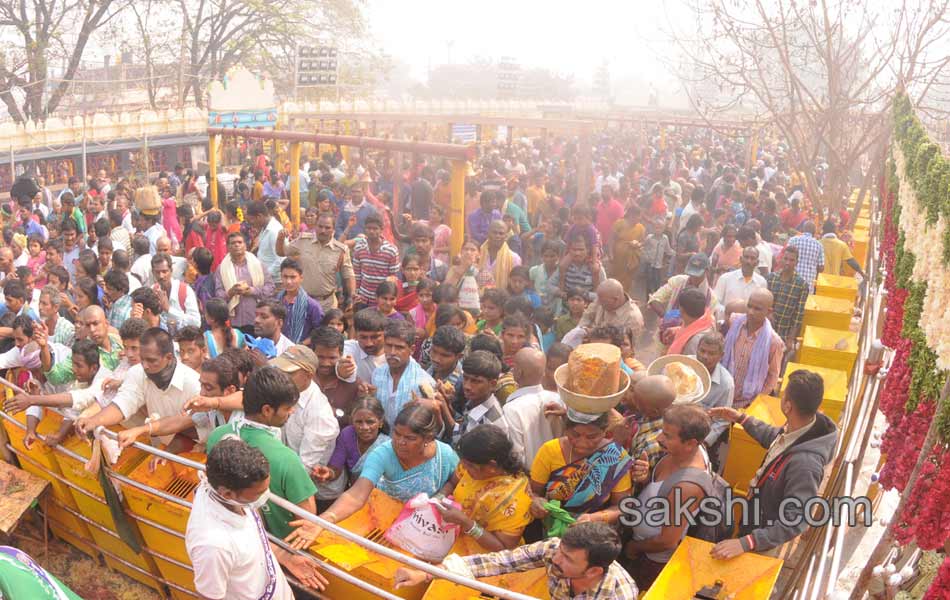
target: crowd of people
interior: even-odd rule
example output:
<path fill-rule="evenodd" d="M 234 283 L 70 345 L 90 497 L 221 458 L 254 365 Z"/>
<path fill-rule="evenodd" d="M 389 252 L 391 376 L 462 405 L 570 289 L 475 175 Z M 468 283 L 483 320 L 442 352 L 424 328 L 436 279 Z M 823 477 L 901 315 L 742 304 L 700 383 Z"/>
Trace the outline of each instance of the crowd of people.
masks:
<path fill-rule="evenodd" d="M 781 395 L 786 426 L 774 428 L 740 412 L 760 394 L 773 394 L 801 329 L 805 300 L 820 273 L 862 272 L 847 243 L 847 213 L 831 214 L 813 208 L 780 143 L 763 144 L 749 169 L 744 144 L 700 129 L 637 134 L 606 133 L 595 140 L 591 196 L 577 198 L 576 142 L 542 138 L 486 147 L 466 183 L 464 240 L 457 255 L 452 252 L 450 181 L 445 165 L 419 158 L 397 166 L 386 156 L 328 154 L 277 168 L 261 149 L 247 158 L 231 189 L 217 182 L 220 208 L 212 207 L 207 178 L 179 165 L 141 188 L 101 173 L 54 193 L 27 176 L 18 179 L 2 209 L 0 368 L 16 368 L 27 392 L 7 402 L 7 410 L 27 410 L 27 445 L 35 444 L 43 406 L 58 407 L 66 417 L 60 430 L 41 442 L 55 445 L 72 431 L 91 436 L 99 426 L 122 425 L 121 447 L 145 436 L 173 452 L 207 450 L 207 474 L 196 493 L 186 538 L 198 592 L 205 598 L 292 598 L 282 567 L 306 587 L 321 589 L 326 580 L 310 561 L 267 542 L 268 532 L 301 549 L 311 545 L 321 530 L 267 499 L 265 490 L 335 524 L 362 510 L 375 488 L 402 502 L 422 492 L 453 497 L 462 507 L 439 509 L 489 553 L 445 559 L 446 568 L 477 577 L 547 566 L 551 598 L 634 598 L 652 583 L 687 532 L 687 524 L 623 526 L 623 499 L 710 495 L 727 457 L 729 424 L 739 422 L 768 452 L 748 488 L 761 499 L 761 519 L 714 540 L 713 558 L 728 560 L 746 552 L 772 553 L 806 528 L 777 519 L 782 499 L 814 497 L 834 447 L 837 426 L 817 410 L 824 394 L 821 377 L 806 371 L 791 373 Z M 574 348 L 590 341 L 619 346 L 632 385 L 615 411 L 585 414 L 564 405 L 553 374 Z M 680 403 L 670 378 L 646 372 L 656 354 L 691 355 L 709 371 L 711 387 L 701 404 Z M 299 178 L 302 223 L 289 220 L 289 181 Z M 558 538 L 547 538 L 548 523 L 565 515 L 575 522 Z M 401 568 L 393 585 L 417 585 L 430 576 Z"/>

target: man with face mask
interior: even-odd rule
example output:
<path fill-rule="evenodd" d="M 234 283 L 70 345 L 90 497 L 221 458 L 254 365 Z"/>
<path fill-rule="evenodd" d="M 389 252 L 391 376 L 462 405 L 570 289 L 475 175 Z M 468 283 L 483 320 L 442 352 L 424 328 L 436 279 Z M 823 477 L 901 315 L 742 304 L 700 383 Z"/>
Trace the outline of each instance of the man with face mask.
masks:
<path fill-rule="evenodd" d="M 77 420 L 76 426 L 81 435 L 93 432 L 99 424 L 106 427 L 117 424 L 143 411 L 148 417 L 148 422 L 140 427 L 123 430 L 124 437 L 120 438 L 120 445 L 129 445 L 139 434 L 148 432 L 154 444 L 157 440 L 164 444 L 172 442 L 174 434 L 195 428 L 198 441 L 205 441 L 210 431 L 210 422 L 207 413 L 183 414 L 183 405 L 189 398 L 201 394 L 198 373 L 176 360 L 173 340 L 167 332 L 158 328 L 150 328 L 141 336 L 140 349 L 140 364 L 131 367 L 111 404 L 95 415 Z"/>
<path fill-rule="evenodd" d="M 583 598 L 587 600 L 635 600 L 638 595 L 637 586 L 630 576 L 616 560 L 622 550 L 619 538 L 611 525 L 600 522 L 584 522 L 571 525 L 561 539 L 553 538 L 512 549 L 486 554 L 478 554 L 462 557 L 451 553 L 441 565 L 454 573 L 475 578 L 522 572 L 541 567 L 546 567 L 548 589 L 551 600 L 568 600 L 572 598 Z M 401 566 L 394 575 L 395 588 L 414 586 L 431 581 L 432 577 L 425 572 Z"/>
<path fill-rule="evenodd" d="M 238 437 L 263 453 L 271 466 L 271 477 L 269 489 L 271 493 L 297 505 L 308 512 L 315 512 L 315 499 L 316 487 L 300 457 L 282 441 L 282 429 L 296 410 L 300 394 L 289 375 L 274 367 L 262 367 L 252 372 L 244 388 L 242 402 L 244 415 L 233 415 L 228 423 L 215 429 L 208 438 L 207 445 L 209 453 L 225 438 Z M 292 532 L 290 522 L 297 517 L 269 501 L 263 511 L 264 521 L 268 531 L 278 537 L 285 538 Z"/>
<path fill-rule="evenodd" d="M 294 595 L 278 563 L 286 568 L 307 587 L 323 590 L 327 582 L 315 567 L 315 563 L 302 556 L 292 554 L 269 542 L 257 511 L 265 498 L 271 479 L 271 464 L 261 451 L 238 439 L 226 439 L 208 453 L 207 469 L 195 494 L 185 536 L 186 548 L 194 569 L 195 588 L 202 597 L 250 600 L 266 597 L 276 600 L 292 600 Z"/>

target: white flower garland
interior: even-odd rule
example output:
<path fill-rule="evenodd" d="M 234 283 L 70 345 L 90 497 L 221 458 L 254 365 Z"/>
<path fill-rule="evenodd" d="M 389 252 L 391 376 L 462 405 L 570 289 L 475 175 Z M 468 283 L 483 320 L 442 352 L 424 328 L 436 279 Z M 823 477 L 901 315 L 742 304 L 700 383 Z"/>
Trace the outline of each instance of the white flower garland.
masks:
<path fill-rule="evenodd" d="M 944 217 L 940 216 L 936 224 L 931 226 L 926 223 L 926 212 L 922 210 L 917 200 L 915 190 L 906 175 L 903 155 L 899 144 L 894 144 L 892 148 L 899 181 L 899 202 L 901 209 L 899 226 L 904 235 L 904 248 L 914 254 L 916 259 L 912 277 L 915 282 L 927 282 L 927 289 L 919 324 L 925 335 L 928 347 L 937 354 L 937 367 L 942 370 L 950 370 L 950 271 L 942 263 L 943 233 L 948 225 Z"/>

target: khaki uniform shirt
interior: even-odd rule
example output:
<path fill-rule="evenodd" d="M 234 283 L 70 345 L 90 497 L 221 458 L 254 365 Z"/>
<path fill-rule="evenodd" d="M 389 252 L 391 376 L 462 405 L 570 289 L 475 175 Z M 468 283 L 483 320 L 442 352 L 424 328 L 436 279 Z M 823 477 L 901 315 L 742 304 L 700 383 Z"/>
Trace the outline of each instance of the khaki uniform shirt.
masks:
<path fill-rule="evenodd" d="M 290 245 L 289 254 L 299 260 L 303 269 L 303 287 L 308 294 L 319 302 L 324 311 L 337 307 L 336 293 L 338 286 L 336 273 L 341 273 L 344 280 L 354 280 L 354 273 L 350 253 L 346 245 L 334 239 L 325 244 L 320 243 L 316 238 L 305 235 Z"/>

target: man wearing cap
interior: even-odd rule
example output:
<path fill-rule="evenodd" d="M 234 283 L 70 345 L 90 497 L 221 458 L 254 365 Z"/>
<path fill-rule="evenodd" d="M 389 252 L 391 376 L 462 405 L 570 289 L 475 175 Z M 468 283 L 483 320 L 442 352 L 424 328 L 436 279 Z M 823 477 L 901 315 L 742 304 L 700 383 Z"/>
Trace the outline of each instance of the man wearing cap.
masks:
<path fill-rule="evenodd" d="M 311 348 L 301 345 L 293 345 L 273 360 L 270 364 L 288 374 L 299 392 L 296 408 L 282 428 L 284 443 L 297 453 L 307 470 L 312 473 L 315 467 L 327 464 L 334 450 L 336 439 L 340 430 L 337 420 L 327 398 L 313 380 L 318 368 L 318 358 Z M 318 488 L 317 498 L 335 499 L 343 490 L 345 476 L 322 485 Z"/>
<path fill-rule="evenodd" d="M 714 311 L 718 305 L 718 301 L 710 289 L 707 280 L 707 273 L 709 266 L 709 259 L 705 253 L 696 253 L 688 260 L 683 274 L 672 276 L 662 287 L 649 297 L 648 306 L 660 317 L 678 320 L 675 314 L 667 314 L 673 311 L 678 311 L 678 297 L 681 291 L 688 288 L 696 288 L 707 297 L 707 306 Z"/>
<path fill-rule="evenodd" d="M 347 246 L 334 238 L 334 222 L 332 214 L 324 213 L 318 217 L 315 237 L 303 235 L 292 243 L 288 252 L 288 256 L 296 258 L 303 269 L 302 287 L 310 296 L 319 302 L 324 313 L 333 308 L 337 308 L 337 275 L 342 278 L 343 288 L 347 291 L 344 308 L 348 306 L 355 294 L 355 278 L 350 253 Z"/>

